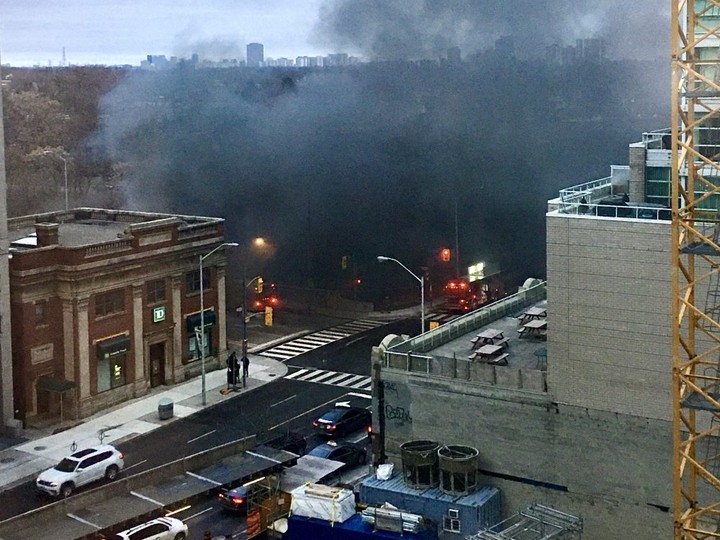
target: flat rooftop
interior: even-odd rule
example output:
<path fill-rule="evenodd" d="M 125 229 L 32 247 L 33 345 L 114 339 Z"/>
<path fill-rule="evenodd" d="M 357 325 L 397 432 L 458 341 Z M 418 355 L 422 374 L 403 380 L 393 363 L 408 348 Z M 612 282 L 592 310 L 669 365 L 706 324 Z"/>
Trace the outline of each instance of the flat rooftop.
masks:
<path fill-rule="evenodd" d="M 540 359 L 546 358 L 546 341 L 536 337 L 522 337 L 519 331 L 523 326 L 520 316 L 530 308 L 525 307 L 484 325 L 476 330 L 467 333 L 424 353 L 436 357 L 454 358 L 468 360 L 468 356 L 474 351 L 474 345 L 471 340 L 478 334 L 486 330 L 492 329 L 502 332 L 502 336 L 508 339 L 508 345 L 504 352 L 508 354 L 507 360 L 510 367 L 539 369 L 542 365 Z M 547 305 L 547 300 L 543 300 L 530 306 L 546 311 Z"/>
<path fill-rule="evenodd" d="M 32 249 L 37 247 L 36 224 L 58 224 L 58 244 L 63 247 L 74 248 L 103 243 L 127 237 L 129 228 L 140 223 L 150 224 L 164 220 L 174 220 L 179 228 L 222 222 L 221 218 L 130 211 L 86 208 L 68 210 L 20 217 L 8 220 L 8 236 L 11 249 L 16 250 Z"/>

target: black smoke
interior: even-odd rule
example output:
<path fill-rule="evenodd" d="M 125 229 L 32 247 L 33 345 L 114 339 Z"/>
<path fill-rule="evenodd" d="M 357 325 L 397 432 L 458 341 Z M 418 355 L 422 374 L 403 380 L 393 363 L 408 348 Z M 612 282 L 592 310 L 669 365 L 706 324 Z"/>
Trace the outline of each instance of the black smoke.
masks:
<path fill-rule="evenodd" d="M 190 67 L 159 73 L 138 72 L 126 78 L 104 101 L 104 123 L 98 139 L 115 160 L 125 163 L 128 206 L 135 209 L 221 216 L 227 219 L 227 239 L 244 241 L 259 234 L 269 237 L 277 247 L 269 271 L 277 281 L 336 287 L 358 274 L 372 290 L 377 255 L 394 256 L 416 271 L 423 266 L 434 268 L 438 249 L 454 246 L 456 207 L 462 266 L 483 259 L 495 267 L 523 276 L 544 276 L 544 216 L 546 204 L 560 188 L 608 175 L 610 164 L 627 164 L 627 146 L 645 131 L 666 127 L 669 122 L 669 63 L 607 58 L 604 62 L 577 62 L 567 65 L 503 55 L 491 47 L 464 56 L 462 64 L 440 61 L 380 61 L 351 67 L 308 70 L 197 70 Z M 402 42 L 427 43 L 408 30 Z M 506 5 L 498 2 L 461 2 L 466 5 Z M 340 1 L 335 8 L 342 14 L 351 6 Z M 341 257 L 349 256 L 349 269 L 341 270 Z M 519 2 L 536 14 L 535 2 Z M 513 17 L 498 11 L 510 28 Z M 430 45 L 422 45 L 417 54 L 429 54 Z M 438 50 L 457 41 L 438 41 Z M 395 269 L 398 281 L 408 278 Z M 437 10 L 429 0 L 426 9 Z"/>
<path fill-rule="evenodd" d="M 547 3 L 531 0 L 362 0 L 329 0 L 322 7 L 314 38 L 318 44 L 341 50 L 350 50 L 374 59 L 423 59 L 444 57 L 449 47 L 459 47 L 466 53 L 472 54 L 492 46 L 499 37 L 511 36 L 522 59 L 541 56 L 546 46 L 557 44 L 562 46 L 573 45 L 577 39 L 604 38 L 610 57 L 632 59 L 656 58 L 669 55 L 670 10 L 668 4 L 651 0 L 628 1 L 624 0 L 553 0 Z"/>

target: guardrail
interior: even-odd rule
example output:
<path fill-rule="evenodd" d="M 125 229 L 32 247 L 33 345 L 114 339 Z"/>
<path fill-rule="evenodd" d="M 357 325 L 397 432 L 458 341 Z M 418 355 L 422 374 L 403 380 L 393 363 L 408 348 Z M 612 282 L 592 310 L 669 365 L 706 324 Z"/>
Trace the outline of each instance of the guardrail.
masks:
<path fill-rule="evenodd" d="M 146 498 L 134 496 L 134 492 L 180 475 L 185 475 L 195 469 L 206 467 L 217 463 L 222 459 L 256 447 L 256 436 L 252 435 L 203 452 L 197 453 L 128 477 L 121 476 L 115 481 L 61 500 L 0 522 L 0 539 L 28 538 L 33 536 L 22 536 L 22 531 L 35 531 L 40 525 L 48 531 L 53 531 L 51 535 L 54 540 L 74 540 L 78 538 L 89 539 L 96 538 L 100 530 L 86 523 L 83 532 L 78 533 L 83 523 L 75 521 L 72 516 L 83 515 L 89 507 L 117 498 L 121 499 L 119 504 L 111 506 L 116 517 L 104 515 L 101 518 L 112 521 L 101 530 L 109 527 L 120 526 L 141 516 L 150 519 L 161 512 L 165 507 L 188 499 L 188 492 L 179 493 L 177 501 L 163 501 L 165 506 L 156 504 Z M 137 512 L 137 505 L 128 504 L 128 498 L 145 503 L 145 512 Z M 208 491 L 208 486 L 193 495 L 199 495 Z"/>

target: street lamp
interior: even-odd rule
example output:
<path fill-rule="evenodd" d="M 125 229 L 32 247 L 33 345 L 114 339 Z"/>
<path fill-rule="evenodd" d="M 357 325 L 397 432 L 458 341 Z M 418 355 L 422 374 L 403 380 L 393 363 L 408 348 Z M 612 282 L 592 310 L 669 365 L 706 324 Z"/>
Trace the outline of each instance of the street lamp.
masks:
<path fill-rule="evenodd" d="M 64 165 L 64 184 L 65 206 L 65 211 L 69 210 L 68 180 L 67 164 L 67 160 L 59 154 L 48 150 L 43 152 L 44 155 L 52 155 L 62 160 Z"/>
<path fill-rule="evenodd" d="M 250 282 L 246 284 L 247 267 L 248 253 L 245 254 L 243 266 L 242 293 L 242 344 L 241 361 L 243 368 L 242 385 L 244 389 L 246 387 L 245 366 L 247 359 L 248 346 L 247 329 L 246 298 L 247 289 L 257 280 L 259 276 L 254 277 Z M 265 247 L 266 243 L 265 239 L 261 237 L 257 237 L 252 240 L 252 245 L 257 248 L 261 248 Z"/>
<path fill-rule="evenodd" d="M 199 259 L 200 300 L 200 337 L 201 359 L 201 363 L 202 397 L 202 405 L 206 406 L 206 381 L 205 358 L 205 336 L 204 313 L 204 293 L 203 270 L 203 262 L 215 252 L 224 247 L 237 247 L 239 244 L 232 242 L 227 242 L 219 245 L 205 255 L 200 254 Z"/>
<path fill-rule="evenodd" d="M 421 296 L 421 335 L 425 330 L 425 305 L 424 282 L 424 276 L 418 276 L 410 270 L 402 263 L 396 259 L 388 257 L 382 256 L 378 256 L 377 259 L 380 262 L 392 261 L 398 264 L 416 279 L 420 282 Z"/>

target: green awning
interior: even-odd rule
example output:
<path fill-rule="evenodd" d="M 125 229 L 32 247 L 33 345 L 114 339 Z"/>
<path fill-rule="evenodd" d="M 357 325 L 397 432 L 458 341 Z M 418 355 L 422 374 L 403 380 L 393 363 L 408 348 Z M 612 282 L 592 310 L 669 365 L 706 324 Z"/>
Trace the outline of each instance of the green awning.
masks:
<path fill-rule="evenodd" d="M 186 320 L 187 324 L 187 332 L 194 332 L 195 328 L 199 328 L 201 325 L 201 318 L 200 313 L 196 313 L 188 316 Z M 216 321 L 216 315 L 213 309 L 208 309 L 204 311 L 203 323 L 206 328 L 215 325 Z"/>
<path fill-rule="evenodd" d="M 74 389 L 76 385 L 73 381 L 68 381 L 64 379 L 48 375 L 43 375 L 38 378 L 36 387 L 38 391 L 44 390 L 45 391 L 59 393 L 61 394 Z"/>
<path fill-rule="evenodd" d="M 96 344 L 102 356 L 106 355 L 110 356 L 127 352 L 130 347 L 130 338 L 126 335 L 123 335 L 100 341 Z"/>

